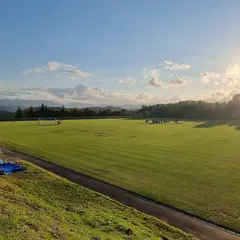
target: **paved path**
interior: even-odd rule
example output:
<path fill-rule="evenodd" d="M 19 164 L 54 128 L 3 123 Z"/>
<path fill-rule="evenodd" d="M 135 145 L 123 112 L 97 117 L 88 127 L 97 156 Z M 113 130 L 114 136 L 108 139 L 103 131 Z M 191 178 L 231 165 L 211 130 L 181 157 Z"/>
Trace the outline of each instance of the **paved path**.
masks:
<path fill-rule="evenodd" d="M 2 148 L 3 152 L 8 155 L 16 158 L 20 158 L 28 161 L 43 168 L 69 180 L 85 187 L 101 193 L 126 205 L 134 208 L 140 211 L 153 216 L 157 217 L 158 219 L 166 221 L 167 223 L 184 231 L 190 233 L 200 239 L 219 240 L 240 240 L 240 235 L 224 229 L 218 226 L 197 218 L 188 214 L 166 206 L 141 196 L 104 182 L 87 176 L 77 172 L 44 160 L 37 158 L 18 152 L 14 152 L 6 148 Z"/>

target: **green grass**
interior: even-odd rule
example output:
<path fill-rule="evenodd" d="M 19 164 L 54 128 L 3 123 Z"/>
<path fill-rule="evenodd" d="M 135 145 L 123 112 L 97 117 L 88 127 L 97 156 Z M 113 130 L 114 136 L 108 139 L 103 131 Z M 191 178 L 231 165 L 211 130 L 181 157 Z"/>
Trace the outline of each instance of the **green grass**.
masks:
<path fill-rule="evenodd" d="M 0 239 L 6 240 L 19 239 L 35 239 L 53 239 L 106 240 L 117 240 L 122 239 L 135 240 L 145 240 L 169 239 L 182 239 L 189 240 L 194 238 L 154 218 L 141 213 L 131 208 L 126 207 L 102 195 L 77 185 L 24 161 L 19 162 L 27 167 L 27 171 L 6 176 L 0 176 Z"/>
<path fill-rule="evenodd" d="M 195 128 L 201 122 L 185 122 L 184 124 L 146 125 L 143 120 L 69 120 L 58 126 L 38 126 L 36 122 L 6 122 L 0 123 L 0 140 L 3 144 L 48 160 L 97 178 L 141 194 L 165 204 L 175 207 L 233 229 L 240 232 L 240 163 L 240 132 L 233 126 L 222 125 L 207 128 L 201 127 Z"/>

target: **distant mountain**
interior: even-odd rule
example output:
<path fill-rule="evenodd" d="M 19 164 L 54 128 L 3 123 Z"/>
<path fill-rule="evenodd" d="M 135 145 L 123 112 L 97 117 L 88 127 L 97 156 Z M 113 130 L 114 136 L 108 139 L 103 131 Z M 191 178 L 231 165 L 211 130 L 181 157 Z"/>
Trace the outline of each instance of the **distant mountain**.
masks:
<path fill-rule="evenodd" d="M 27 107 L 32 106 L 36 107 L 41 105 L 43 103 L 50 106 L 61 106 L 61 104 L 53 102 L 54 101 L 38 100 L 34 100 L 16 99 L 0 99 L 0 109 L 2 110 L 6 110 L 11 112 L 15 112 L 16 111 L 18 107 L 26 108 Z"/>
<path fill-rule="evenodd" d="M 114 111 L 118 111 L 122 109 L 126 109 L 133 110 L 139 109 L 143 106 L 141 105 L 126 105 L 128 104 L 122 105 L 111 105 L 113 106 L 106 104 L 99 104 L 101 105 L 96 104 L 92 104 L 76 103 L 71 103 L 63 105 L 68 108 L 91 108 L 95 110 L 99 109 L 103 110 L 106 109 L 110 109 Z"/>
<path fill-rule="evenodd" d="M 136 104 L 130 105 L 124 104 L 126 105 L 121 105 L 120 104 L 121 108 L 132 110 L 136 110 L 141 108 L 142 106 L 142 104 Z"/>
<path fill-rule="evenodd" d="M 68 108 L 103 107 L 110 107 L 108 106 L 130 109 L 139 109 L 143 105 L 166 103 L 174 103 L 186 100 L 185 98 L 168 95 L 154 94 L 146 92 L 125 93 L 106 91 L 102 89 L 89 87 L 79 84 L 78 86 L 71 88 L 54 88 L 50 87 L 32 88 L 22 88 L 24 87 L 16 88 L 0 89 L 0 106 L 7 107 L 1 110 L 15 111 L 17 107 L 27 108 L 31 105 L 35 107 L 39 106 L 43 103 L 52 107 L 58 107 L 63 105 Z M 225 101 L 228 102 L 236 94 L 240 92 L 233 91 L 225 96 L 225 93 L 219 92 L 205 99 L 208 102 L 221 102 Z"/>
<path fill-rule="evenodd" d="M 13 117 L 13 112 L 9 112 L 4 110 L 0 110 L 0 118 L 8 118 Z"/>
<path fill-rule="evenodd" d="M 11 113 L 16 112 L 17 108 L 20 107 L 23 109 L 28 108 L 32 106 L 37 109 L 41 106 L 42 102 L 43 103 L 49 107 L 57 108 L 61 108 L 62 104 L 63 105 L 67 108 L 90 108 L 98 112 L 103 110 L 106 109 L 110 109 L 113 111 L 119 111 L 122 109 L 136 110 L 141 108 L 141 105 L 123 105 L 119 106 L 99 105 L 87 104 L 75 103 L 61 104 L 50 101 L 40 100 L 22 100 L 16 99 L 12 100 L 6 99 L 0 99 L 0 111 L 5 111 L 9 113 L 10 112 Z"/>
<path fill-rule="evenodd" d="M 116 92 L 107 92 L 101 89 L 97 88 L 90 88 L 81 84 L 77 86 L 72 88 L 25 88 L 15 89 L 4 91 L 0 91 L 0 106 L 5 108 L 2 110 L 16 111 L 17 107 L 25 108 L 30 106 L 37 107 L 43 103 L 48 106 L 54 107 L 58 107 L 63 105 L 68 108 L 77 107 L 77 108 L 94 107 L 109 107 L 109 105 L 114 107 L 133 109 L 139 108 L 140 105 L 138 101 L 145 101 L 145 99 L 149 97 L 146 93 L 136 95 L 135 98 L 132 96 L 123 94 Z"/>
<path fill-rule="evenodd" d="M 4 106 L 0 105 L 0 110 L 10 112 L 15 112 L 17 110 L 18 106 L 6 105 Z"/>

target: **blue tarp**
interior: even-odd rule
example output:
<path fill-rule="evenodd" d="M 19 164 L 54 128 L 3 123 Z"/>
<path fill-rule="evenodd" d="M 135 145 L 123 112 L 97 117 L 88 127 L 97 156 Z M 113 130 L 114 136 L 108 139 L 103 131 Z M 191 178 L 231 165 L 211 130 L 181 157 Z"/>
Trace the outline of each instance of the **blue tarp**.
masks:
<path fill-rule="evenodd" d="M 1 158 L 0 161 L 0 174 L 10 174 L 18 171 L 22 171 L 26 169 L 26 168 L 21 166 L 17 164 L 15 164 L 11 162 L 5 163 L 7 162 L 4 162 Z"/>

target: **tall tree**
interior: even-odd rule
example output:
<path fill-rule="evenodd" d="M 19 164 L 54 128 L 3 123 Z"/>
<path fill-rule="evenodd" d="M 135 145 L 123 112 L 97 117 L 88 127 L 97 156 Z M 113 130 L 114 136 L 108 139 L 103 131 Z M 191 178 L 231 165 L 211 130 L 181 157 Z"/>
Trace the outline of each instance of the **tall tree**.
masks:
<path fill-rule="evenodd" d="M 23 118 L 24 114 L 22 109 L 19 107 L 18 108 L 15 114 L 15 118 Z"/>
<path fill-rule="evenodd" d="M 65 112 L 66 114 L 66 109 L 64 105 L 63 105 L 60 110 L 60 117 L 65 117 L 66 116 Z"/>
<path fill-rule="evenodd" d="M 31 118 L 32 117 L 34 117 L 35 111 L 33 106 L 30 106 L 27 113 L 27 116 Z"/>

